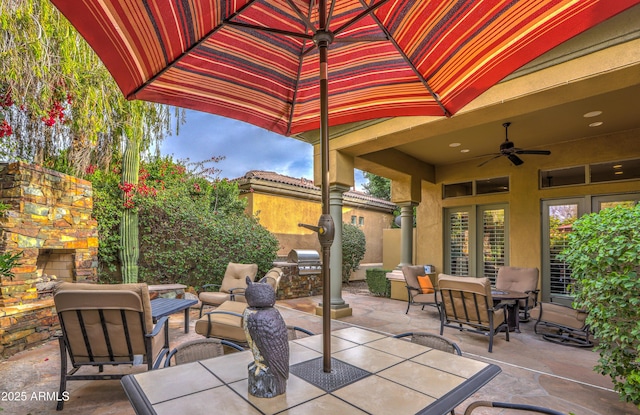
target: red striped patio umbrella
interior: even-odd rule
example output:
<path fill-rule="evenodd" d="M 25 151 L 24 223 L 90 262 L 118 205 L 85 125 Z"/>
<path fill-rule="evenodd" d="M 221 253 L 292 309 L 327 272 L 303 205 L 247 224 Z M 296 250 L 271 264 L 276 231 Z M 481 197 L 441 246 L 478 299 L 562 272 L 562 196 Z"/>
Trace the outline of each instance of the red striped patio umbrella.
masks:
<path fill-rule="evenodd" d="M 328 167 L 329 126 L 383 117 L 454 114 L 480 94 L 524 64 L 575 35 L 640 2 L 635 0 L 308 0 L 52 0 L 102 59 L 126 97 L 168 104 L 212 113 L 244 121 L 284 135 L 320 130 L 323 214 L 319 224 L 325 239 L 323 246 L 324 310 L 324 332 L 329 333 L 329 248 L 333 225 L 329 216 Z M 325 372 L 330 370 L 328 336 L 325 336 Z"/>

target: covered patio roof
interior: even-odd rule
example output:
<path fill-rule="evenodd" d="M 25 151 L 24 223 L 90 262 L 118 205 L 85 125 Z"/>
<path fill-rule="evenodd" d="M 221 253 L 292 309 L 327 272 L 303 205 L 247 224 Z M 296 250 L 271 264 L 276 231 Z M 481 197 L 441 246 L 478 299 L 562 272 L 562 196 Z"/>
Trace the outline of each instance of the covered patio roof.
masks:
<path fill-rule="evenodd" d="M 488 158 L 488 154 L 496 153 L 505 137 L 503 122 L 511 122 L 509 137 L 518 147 L 528 149 L 543 149 L 547 145 L 640 128 L 640 118 L 636 115 L 640 103 L 640 15 L 640 6 L 636 6 L 566 42 L 523 67 L 489 90 L 451 118 L 435 117 L 400 117 L 339 126 L 331 129 L 331 149 L 355 158 L 354 167 L 393 179 L 395 175 L 410 174 L 418 169 L 430 170 L 436 167 L 477 159 L 479 163 Z M 317 146 L 318 132 L 309 132 L 296 137 Z M 593 111 L 602 111 L 601 115 L 590 119 L 584 115 Z M 595 127 L 588 126 L 596 121 L 603 123 Z M 390 165 L 389 160 L 404 160 Z M 450 147 L 451 143 L 459 143 L 458 147 Z M 429 179 L 426 173 L 422 179 Z"/>

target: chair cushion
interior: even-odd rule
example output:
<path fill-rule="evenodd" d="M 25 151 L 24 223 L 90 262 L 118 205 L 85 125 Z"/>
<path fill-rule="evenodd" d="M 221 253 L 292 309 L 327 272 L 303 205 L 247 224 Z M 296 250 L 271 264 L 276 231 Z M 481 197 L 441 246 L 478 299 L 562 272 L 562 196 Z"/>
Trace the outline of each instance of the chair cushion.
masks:
<path fill-rule="evenodd" d="M 92 291 L 115 290 L 122 290 L 135 292 L 139 296 L 144 313 L 145 325 L 145 330 L 146 334 L 150 334 L 153 330 L 154 325 L 151 310 L 150 297 L 148 287 L 146 283 L 120 284 L 102 284 L 80 283 L 61 282 L 54 287 L 54 300 L 55 298 L 55 294 L 70 290 L 87 290 Z"/>
<path fill-rule="evenodd" d="M 227 339 L 239 343 L 246 343 L 247 339 L 242 324 L 242 318 L 237 316 L 226 314 L 215 314 L 216 311 L 226 311 L 243 314 L 248 305 L 246 303 L 234 301 L 226 301 L 216 309 L 213 314 L 204 315 L 203 317 L 196 321 L 195 328 L 196 333 L 205 336 L 209 333 L 209 337 L 213 337 Z M 209 332 L 209 316 L 211 320 L 211 328 Z"/>
<path fill-rule="evenodd" d="M 439 274 L 438 279 L 438 283 L 440 288 L 443 292 L 442 296 L 444 305 L 443 309 L 447 318 L 456 321 L 462 319 L 464 312 L 468 313 L 468 319 L 476 324 L 488 326 L 490 321 L 488 308 L 493 308 L 493 302 L 491 294 L 491 287 L 489 278 L 462 277 L 443 274 Z M 504 309 L 495 309 L 493 317 L 493 329 L 505 321 Z M 474 299 L 478 301 L 478 308 L 475 307 Z M 449 290 L 450 290 L 453 298 L 449 298 Z"/>
<path fill-rule="evenodd" d="M 433 285 L 429 276 L 428 275 L 424 275 L 422 276 L 418 276 L 417 278 L 419 285 L 422 290 L 422 294 L 427 294 L 434 293 L 435 291 Z"/>
<path fill-rule="evenodd" d="M 413 296 L 413 301 L 416 303 L 431 303 L 435 304 L 436 300 L 435 293 L 430 293 L 428 294 L 418 294 Z"/>
<path fill-rule="evenodd" d="M 424 275 L 424 265 L 404 265 L 402 268 L 402 274 L 407 285 L 414 287 L 418 289 L 419 286 L 418 281 L 418 276 Z M 429 276 L 431 279 L 431 284 L 435 290 L 439 289 L 438 288 L 438 281 L 434 273 Z"/>
<path fill-rule="evenodd" d="M 223 292 L 201 292 L 198 297 L 200 301 L 204 304 L 211 305 L 220 305 L 226 301 L 232 300 L 230 294 Z"/>
<path fill-rule="evenodd" d="M 499 267 L 495 285 L 497 290 L 524 292 L 538 290 L 539 272 L 538 268 L 511 267 L 507 266 Z M 530 308 L 535 303 L 537 294 L 531 292 L 529 302 Z M 524 299 L 519 300 L 519 306 L 523 308 L 525 307 L 526 303 Z"/>
<path fill-rule="evenodd" d="M 586 312 L 559 304 L 549 303 L 544 303 L 539 306 L 531 310 L 531 317 L 536 320 L 539 319 L 544 322 L 548 322 L 574 329 L 580 330 L 584 328 L 585 324 L 585 320 L 587 316 Z M 539 315 L 542 309 L 542 316 Z"/>
<path fill-rule="evenodd" d="M 257 264 L 249 264 L 229 263 L 226 269 L 225 274 L 221 283 L 220 291 L 228 293 L 230 290 L 240 288 L 246 288 L 246 277 L 249 276 L 253 282 L 258 270 Z"/>

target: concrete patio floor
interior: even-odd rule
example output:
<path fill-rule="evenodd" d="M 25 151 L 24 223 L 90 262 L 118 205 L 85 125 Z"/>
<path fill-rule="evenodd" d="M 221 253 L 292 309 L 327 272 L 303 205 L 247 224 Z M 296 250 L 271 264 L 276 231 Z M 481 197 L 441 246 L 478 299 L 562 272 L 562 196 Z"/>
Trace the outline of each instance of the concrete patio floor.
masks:
<path fill-rule="evenodd" d="M 563 346 L 548 342 L 533 333 L 533 322 L 521 324 L 521 333 L 511 333 L 510 342 L 506 342 L 504 332 L 495 337 L 493 353 L 487 353 L 488 337 L 445 328 L 444 336 L 456 342 L 466 356 L 496 364 L 502 368 L 502 373 L 455 409 L 457 414 L 462 414 L 471 401 L 486 400 L 513 402 L 544 406 L 569 414 L 582 415 L 628 415 L 640 414 L 640 410 L 633 405 L 621 403 L 608 378 L 595 373 L 592 369 L 599 356 L 590 350 Z M 0 414 L 54 414 L 56 403 L 45 395 L 58 391 L 59 373 L 58 341 L 50 341 L 43 345 L 20 353 L 0 362 Z M 353 316 L 332 321 L 332 330 L 354 325 L 391 334 L 413 331 L 439 332 L 438 312 L 427 306 L 424 311 L 415 306 L 405 315 L 406 302 L 370 296 L 363 293 L 343 291 L 343 298 L 353 309 Z M 69 399 L 61 413 L 91 415 L 134 414 L 118 380 L 105 381 L 74 381 L 68 383 Z M 322 329 L 322 318 L 311 314 L 322 298 L 318 296 L 277 302 L 286 323 L 304 327 L 318 334 Z M 191 313 L 191 330 L 188 335 L 183 332 L 183 316 L 180 312 L 170 317 L 171 346 L 199 337 L 192 328 L 199 313 L 194 309 Z M 474 415 L 523 413 L 497 409 L 475 410 Z M 131 373 L 144 370 L 143 366 L 129 369 Z M 15 400 L 10 400 L 11 391 Z"/>

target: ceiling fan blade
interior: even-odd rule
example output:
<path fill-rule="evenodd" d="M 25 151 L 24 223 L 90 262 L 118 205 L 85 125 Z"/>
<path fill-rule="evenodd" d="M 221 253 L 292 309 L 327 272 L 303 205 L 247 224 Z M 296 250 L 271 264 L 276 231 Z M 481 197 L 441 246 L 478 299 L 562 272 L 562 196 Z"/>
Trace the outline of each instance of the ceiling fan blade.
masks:
<path fill-rule="evenodd" d="M 484 165 L 493 160 L 502 156 L 502 154 L 496 154 L 491 158 L 486 160 L 478 165 L 477 167 L 480 167 Z"/>
<path fill-rule="evenodd" d="M 518 166 L 524 163 L 523 160 L 514 154 L 510 154 L 506 156 L 509 158 L 508 159 L 516 166 Z"/>
<path fill-rule="evenodd" d="M 520 154 L 539 155 L 549 155 L 552 153 L 548 150 L 527 150 L 519 149 L 515 151 L 516 154 Z"/>

